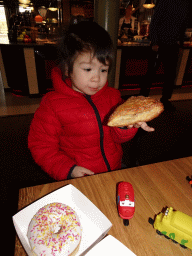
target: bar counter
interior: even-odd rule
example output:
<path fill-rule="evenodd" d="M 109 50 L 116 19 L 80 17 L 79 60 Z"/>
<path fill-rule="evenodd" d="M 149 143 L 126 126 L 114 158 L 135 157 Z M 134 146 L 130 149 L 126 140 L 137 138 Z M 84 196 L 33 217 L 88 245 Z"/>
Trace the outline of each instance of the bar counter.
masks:
<path fill-rule="evenodd" d="M 149 56 L 152 50 L 149 41 L 145 40 L 141 42 L 126 42 L 118 44 L 117 54 L 116 71 L 116 75 L 115 88 L 122 90 L 138 88 L 142 82 L 143 77 L 146 75 L 148 68 L 148 64 Z M 191 70 L 192 64 L 192 46 L 189 42 L 185 42 L 183 46 L 180 46 L 179 52 L 179 56 L 177 66 L 177 70 L 175 82 L 175 87 L 180 87 L 184 85 L 192 85 L 192 74 Z M 161 87 L 164 83 L 164 73 L 163 64 L 159 63 L 154 80 L 152 83 L 153 87 Z"/>
<path fill-rule="evenodd" d="M 50 74 L 53 67 L 58 64 L 59 60 L 56 44 L 57 39 L 37 39 L 36 43 L 24 43 L 20 42 L 10 43 L 8 37 L 9 36 L 0 36 L 0 69 L 4 88 L 10 88 L 14 93 L 33 97 L 44 94 L 48 91 L 52 89 Z M 148 66 L 148 59 L 151 49 L 149 41 L 146 40 L 141 42 L 125 42 L 118 45 L 117 52 L 115 86 L 116 89 L 125 89 L 134 88 L 139 86 L 139 79 L 142 79 L 146 73 Z M 175 84 L 178 86 L 189 84 L 192 82 L 192 71 L 191 73 L 192 60 L 191 45 L 187 44 L 180 48 L 180 54 L 178 64 L 177 75 Z M 163 75 L 161 71 L 154 84 L 161 85 L 163 82 Z"/>
<path fill-rule="evenodd" d="M 8 36 L 0 36 L 0 69 L 2 77 L 4 88 L 11 88 L 13 92 L 17 93 L 18 92 L 25 95 L 37 95 L 44 92 L 44 89 L 41 88 L 44 81 L 51 79 L 47 73 L 46 75 L 47 64 L 46 60 L 52 60 L 52 64 L 57 61 L 56 51 L 57 53 L 56 43 L 56 39 L 45 39 L 43 40 L 37 39 L 36 43 L 10 42 L 9 41 Z"/>

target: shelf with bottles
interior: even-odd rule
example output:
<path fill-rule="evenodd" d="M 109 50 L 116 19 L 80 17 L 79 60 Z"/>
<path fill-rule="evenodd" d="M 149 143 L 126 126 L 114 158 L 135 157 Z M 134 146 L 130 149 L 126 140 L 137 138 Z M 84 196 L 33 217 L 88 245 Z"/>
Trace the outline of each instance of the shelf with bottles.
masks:
<path fill-rule="evenodd" d="M 22 41 L 21 39 L 23 38 L 24 41 L 24 36 L 26 35 L 25 39 L 26 38 L 29 38 L 29 32 L 31 25 L 31 20 L 32 22 L 31 15 L 28 11 L 27 11 L 23 13 L 13 14 L 11 16 L 8 23 L 8 33 L 9 41 L 12 42 Z M 20 40 L 17 40 L 18 39 Z"/>

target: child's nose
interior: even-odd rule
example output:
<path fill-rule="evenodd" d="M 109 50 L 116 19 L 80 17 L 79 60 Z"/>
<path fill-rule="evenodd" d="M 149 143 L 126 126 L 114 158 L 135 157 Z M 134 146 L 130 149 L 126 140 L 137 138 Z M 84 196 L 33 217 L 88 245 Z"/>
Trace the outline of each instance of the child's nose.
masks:
<path fill-rule="evenodd" d="M 98 82 L 100 79 L 100 73 L 99 72 L 95 72 L 92 77 L 92 80 Z"/>

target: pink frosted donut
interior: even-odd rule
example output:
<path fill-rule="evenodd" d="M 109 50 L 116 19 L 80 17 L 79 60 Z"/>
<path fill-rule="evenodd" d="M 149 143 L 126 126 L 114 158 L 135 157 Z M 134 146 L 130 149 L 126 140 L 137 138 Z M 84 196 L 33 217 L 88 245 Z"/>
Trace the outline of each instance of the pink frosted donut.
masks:
<path fill-rule="evenodd" d="M 82 231 L 79 219 L 74 210 L 68 206 L 60 203 L 52 203 L 43 207 L 35 214 L 30 223 L 28 229 L 27 235 L 33 254 L 39 256 L 55 256 L 76 255 L 81 241 Z"/>

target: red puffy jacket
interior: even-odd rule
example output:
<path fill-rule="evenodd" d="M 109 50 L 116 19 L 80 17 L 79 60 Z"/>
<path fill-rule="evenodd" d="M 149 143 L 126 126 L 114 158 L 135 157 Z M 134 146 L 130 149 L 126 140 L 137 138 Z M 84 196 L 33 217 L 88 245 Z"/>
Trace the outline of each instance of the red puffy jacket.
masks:
<path fill-rule="evenodd" d="M 39 166 L 56 180 L 62 180 L 67 178 L 76 165 L 84 167 L 96 173 L 100 173 L 108 171 L 120 169 L 121 167 L 122 152 L 121 143 L 132 139 L 137 132 L 137 128 L 127 129 L 113 128 L 106 125 L 107 119 L 110 114 L 121 101 L 120 92 L 116 89 L 109 87 L 107 83 L 102 89 L 93 96 L 85 95 L 72 89 L 70 79 L 63 81 L 60 68 L 54 68 L 52 72 L 52 80 L 55 91 L 47 93 L 43 98 L 40 105 L 35 114 L 31 124 L 28 139 L 28 145 L 34 159 Z"/>

